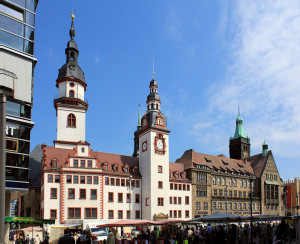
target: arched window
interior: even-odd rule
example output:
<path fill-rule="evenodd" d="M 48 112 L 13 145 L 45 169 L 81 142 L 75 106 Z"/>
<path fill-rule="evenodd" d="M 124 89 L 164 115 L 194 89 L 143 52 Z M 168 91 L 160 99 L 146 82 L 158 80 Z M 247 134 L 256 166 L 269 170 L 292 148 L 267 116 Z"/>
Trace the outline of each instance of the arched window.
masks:
<path fill-rule="evenodd" d="M 68 115 L 67 122 L 67 126 L 70 127 L 76 127 L 76 119 L 75 115 L 71 113 L 71 114 Z"/>
<path fill-rule="evenodd" d="M 74 98 L 75 96 L 75 92 L 72 90 L 69 91 L 69 96 L 70 98 Z"/>

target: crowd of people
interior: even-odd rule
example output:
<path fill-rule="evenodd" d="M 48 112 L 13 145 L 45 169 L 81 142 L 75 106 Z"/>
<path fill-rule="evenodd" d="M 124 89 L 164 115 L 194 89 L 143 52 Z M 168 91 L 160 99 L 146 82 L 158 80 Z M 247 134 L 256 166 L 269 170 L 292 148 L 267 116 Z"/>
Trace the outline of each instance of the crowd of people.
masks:
<path fill-rule="evenodd" d="M 254 223 L 252 229 L 250 224 L 238 225 L 234 224 L 218 225 L 211 226 L 210 224 L 184 228 L 181 226 L 176 227 L 172 226 L 165 226 L 160 229 L 155 226 L 151 232 L 150 229 L 142 230 L 140 232 L 134 239 L 143 243 L 160 244 L 162 243 L 167 244 L 210 244 L 214 243 L 223 244 L 246 244 L 250 243 L 261 244 L 284 243 L 287 241 L 296 240 L 296 235 L 295 228 L 284 220 L 282 220 L 280 224 L 262 223 Z M 79 231 L 72 233 L 69 229 L 65 229 L 64 234 L 59 240 L 57 244 L 92 244 L 95 239 L 90 232 L 84 230 L 83 232 Z M 18 231 L 11 233 L 12 238 L 10 243 L 33 243 L 38 244 L 43 243 L 48 244 L 50 239 L 48 233 L 45 233 L 42 239 L 38 234 L 32 239 L 28 234 L 26 237 L 22 231 Z M 103 241 L 107 244 L 116 244 L 118 241 L 128 237 L 123 233 L 119 234 L 115 228 L 110 228 L 107 240 Z"/>
<path fill-rule="evenodd" d="M 151 233 L 149 230 L 141 232 L 137 239 L 151 241 L 152 244 L 161 243 L 161 241 L 172 244 L 176 242 L 179 244 L 192 244 L 205 243 L 209 244 L 213 243 L 224 244 L 247 244 L 251 242 L 257 244 L 285 243 L 285 241 L 295 240 L 296 238 L 295 228 L 289 224 L 284 219 L 280 224 L 260 223 L 253 224 L 252 237 L 251 234 L 251 224 L 238 225 L 234 224 L 212 226 L 209 224 L 205 226 L 201 225 L 199 226 L 182 228 L 180 225 L 176 229 L 168 227 L 164 228 L 160 232 L 155 226 Z"/>

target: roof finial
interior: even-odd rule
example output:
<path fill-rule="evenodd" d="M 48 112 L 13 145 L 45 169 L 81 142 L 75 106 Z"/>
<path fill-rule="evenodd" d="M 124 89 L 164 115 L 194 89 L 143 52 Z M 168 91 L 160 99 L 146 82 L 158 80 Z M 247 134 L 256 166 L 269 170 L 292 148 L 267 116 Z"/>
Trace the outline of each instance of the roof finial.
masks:
<path fill-rule="evenodd" d="M 140 109 L 140 105 L 139 103 L 139 108 L 138 121 L 138 127 L 142 126 L 141 125 L 141 118 Z"/>
<path fill-rule="evenodd" d="M 74 8 L 72 8 L 71 15 L 72 22 L 70 32 L 70 36 L 72 40 L 73 40 L 75 36 L 74 21 L 75 16 L 74 15 Z"/>
<path fill-rule="evenodd" d="M 154 79 L 154 74 L 155 76 L 154 67 L 154 56 L 153 59 L 153 81 Z"/>
<path fill-rule="evenodd" d="M 238 103 L 238 117 L 240 117 L 240 108 Z"/>

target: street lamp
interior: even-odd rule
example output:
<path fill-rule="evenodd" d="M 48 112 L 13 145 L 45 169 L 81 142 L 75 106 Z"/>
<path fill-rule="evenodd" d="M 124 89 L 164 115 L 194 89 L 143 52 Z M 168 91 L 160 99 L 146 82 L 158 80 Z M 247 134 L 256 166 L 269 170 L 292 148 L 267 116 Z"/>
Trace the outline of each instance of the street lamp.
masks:
<path fill-rule="evenodd" d="M 254 179 L 254 177 L 252 174 L 250 177 L 250 207 L 251 223 L 250 221 L 251 228 L 250 243 L 253 243 L 253 230 L 252 215 L 253 215 L 252 210 L 252 194 L 253 196 L 252 187 Z"/>
<path fill-rule="evenodd" d="M 228 196 L 228 190 L 227 192 L 228 185 L 226 185 L 225 188 L 226 204 L 226 208 L 225 211 L 226 209 L 226 213 L 227 215 L 227 210 L 228 198 L 227 200 Z"/>

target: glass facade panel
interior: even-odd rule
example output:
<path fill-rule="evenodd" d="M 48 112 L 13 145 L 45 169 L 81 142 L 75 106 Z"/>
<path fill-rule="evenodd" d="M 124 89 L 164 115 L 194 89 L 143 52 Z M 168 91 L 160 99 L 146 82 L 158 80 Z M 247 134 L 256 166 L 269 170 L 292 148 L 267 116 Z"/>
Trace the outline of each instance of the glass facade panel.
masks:
<path fill-rule="evenodd" d="M 28 173 L 28 169 L 24 169 L 11 167 L 6 167 L 6 181 L 23 181 L 28 182 L 29 180 Z"/>
<path fill-rule="evenodd" d="M 30 27 L 26 26 L 25 29 L 25 38 L 32 40 L 34 40 L 34 29 Z"/>
<path fill-rule="evenodd" d="M 21 38 L 11 34 L 2 30 L 0 30 L 0 40 L 1 44 L 2 44 L 6 46 L 14 48 L 23 52 L 24 46 L 24 40 Z"/>
<path fill-rule="evenodd" d="M 24 24 L 7 16 L 0 14 L 0 28 L 4 29 L 15 34 L 20 35 L 18 36 L 23 36 L 24 34 Z M 1 7 L 1 3 L 0 5 Z"/>
<path fill-rule="evenodd" d="M 31 118 L 31 107 L 26 105 L 21 104 L 9 101 L 7 101 L 6 106 L 6 113 L 10 115 L 18 116 L 20 117 Z"/>
<path fill-rule="evenodd" d="M 20 6 L 24 8 L 25 8 L 25 0 L 10 0 L 10 2 L 15 3 L 15 4 Z"/>
<path fill-rule="evenodd" d="M 37 0 L 27 0 L 26 3 L 26 8 L 31 11 L 34 12 L 35 12 L 37 4 Z"/>
<path fill-rule="evenodd" d="M 17 8 L 12 5 L 0 3 L 0 10 L 1 12 L 18 19 L 22 21 L 24 20 L 24 15 L 22 10 Z"/>
<path fill-rule="evenodd" d="M 27 11 L 25 13 L 26 23 L 29 25 L 34 26 L 35 22 L 35 15 Z"/>
<path fill-rule="evenodd" d="M 19 167 L 28 168 L 29 166 L 29 156 L 22 155 L 11 153 L 7 153 L 6 162 L 6 167 L 12 166 L 13 167 Z"/>

